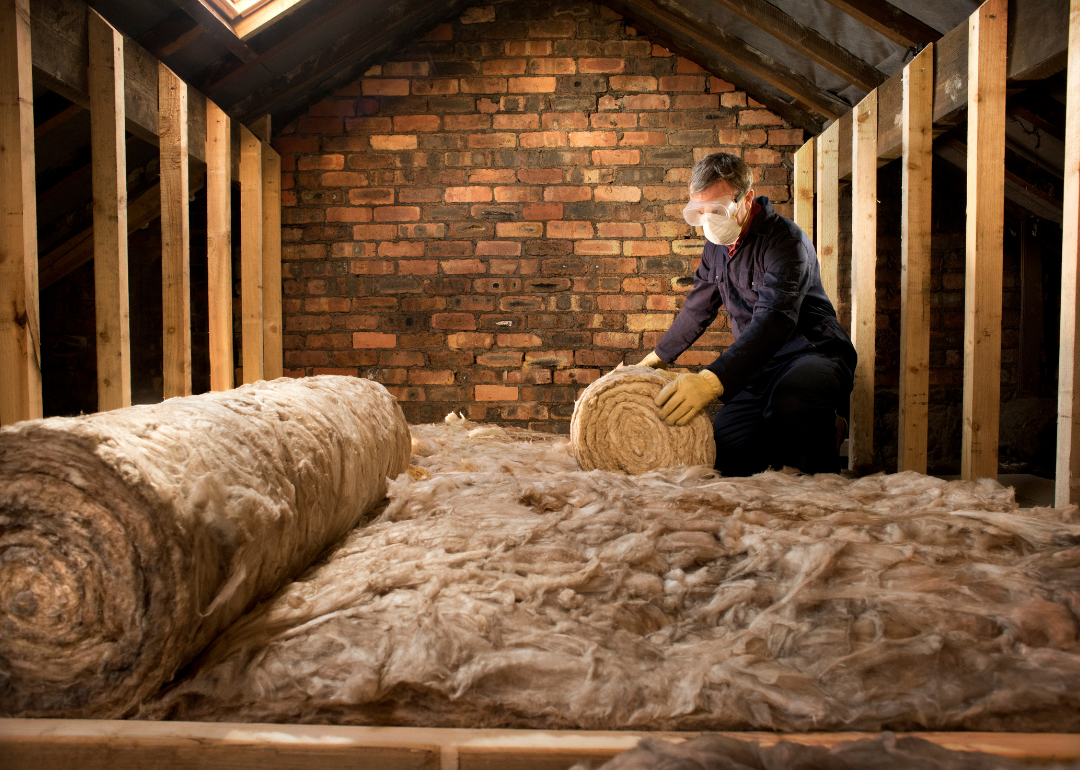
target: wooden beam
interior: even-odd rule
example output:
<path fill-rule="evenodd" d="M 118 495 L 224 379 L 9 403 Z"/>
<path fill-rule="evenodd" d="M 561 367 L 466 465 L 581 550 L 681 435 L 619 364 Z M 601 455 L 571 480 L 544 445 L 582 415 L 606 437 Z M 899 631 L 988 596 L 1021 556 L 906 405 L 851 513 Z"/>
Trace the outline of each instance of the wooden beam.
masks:
<path fill-rule="evenodd" d="M 81 107 L 89 109 L 87 14 L 88 6 L 81 0 L 49 0 L 30 3 L 30 19 L 34 41 L 33 58 L 34 81 L 53 90 Z M 153 145 L 158 145 L 158 81 L 157 60 L 128 36 L 124 36 L 125 116 L 128 130 Z M 191 143 L 188 152 L 190 157 L 203 162 L 205 122 L 205 97 L 190 86 L 187 94 L 189 122 L 188 133 Z"/>
<path fill-rule="evenodd" d="M 838 118 L 850 109 L 846 102 L 819 88 L 806 78 L 780 62 L 764 54 L 733 35 L 715 27 L 703 27 L 701 20 L 664 7 L 650 0 L 621 0 L 620 4 L 625 5 L 631 18 L 642 16 L 649 20 L 669 27 L 692 40 L 706 50 L 730 61 L 774 87 L 794 98 L 799 105 L 829 118 Z"/>
<path fill-rule="evenodd" d="M 93 194 L 93 236 L 98 410 L 104 411 L 131 406 L 131 396 L 128 267 L 127 181 L 123 36 L 92 9 L 88 15 L 89 68 L 88 73 L 91 104 L 91 150 Z"/>
<path fill-rule="evenodd" d="M 931 235 L 933 140 L 932 130 L 933 70 L 933 43 L 903 69 L 903 163 L 901 197 L 901 307 L 898 471 L 910 470 L 925 474 L 927 470 L 929 372 Z"/>
<path fill-rule="evenodd" d="M 192 395 L 191 356 L 188 157 L 187 152 L 187 89 L 185 84 L 163 64 L 159 64 L 160 185 L 161 195 L 163 338 L 163 360 L 164 398 Z"/>
<path fill-rule="evenodd" d="M 941 33 L 893 5 L 883 0 L 825 0 L 832 5 L 889 39 L 905 47 L 916 47 L 921 44 L 935 42 L 942 37 Z"/>
<path fill-rule="evenodd" d="M 816 248 L 820 264 L 822 284 L 837 313 L 839 314 L 838 276 L 839 248 L 838 240 L 839 226 L 839 179 L 837 171 L 837 162 L 839 146 L 839 121 L 834 121 L 816 140 L 816 169 L 817 201 Z"/>
<path fill-rule="evenodd" d="M 876 344 L 877 180 L 877 92 L 873 91 L 864 98 L 852 113 L 852 304 L 851 337 L 858 355 L 851 405 L 849 468 L 861 473 L 869 471 L 874 465 L 874 395 Z"/>
<path fill-rule="evenodd" d="M 262 142 L 263 231 L 262 236 L 263 266 L 263 347 L 264 378 L 269 380 L 283 376 L 281 245 L 281 158 L 267 143 Z"/>
<path fill-rule="evenodd" d="M 804 25 L 765 0 L 713 0 L 720 5 L 735 13 L 813 61 L 864 91 L 870 91 L 882 83 L 887 77 L 884 73 L 823 36 L 811 28 Z"/>
<path fill-rule="evenodd" d="M 210 366 L 211 391 L 231 390 L 234 380 L 233 321 L 232 250 L 231 125 L 229 116 L 212 102 L 207 101 L 207 140 L 206 144 L 207 176 L 208 295 Z"/>
<path fill-rule="evenodd" d="M 173 2 L 191 16 L 207 33 L 242 61 L 246 62 L 255 59 L 257 55 L 237 34 L 231 25 L 200 0 L 173 0 Z"/>
<path fill-rule="evenodd" d="M 34 137 L 31 33 L 28 0 L 0 0 L 0 426 L 42 416 L 39 316 L 38 307 L 37 234 L 34 159 Z"/>
<path fill-rule="evenodd" d="M 1055 505 L 1060 508 L 1080 501 L 1080 383 L 1080 315 L 1077 311 L 1080 297 L 1080 0 L 1072 0 L 1069 25 L 1069 52 L 1067 81 L 1066 130 L 1063 197 L 1062 252 L 1058 414 Z"/>
<path fill-rule="evenodd" d="M 138 37 L 138 43 L 145 48 L 155 57 L 164 60 L 180 49 L 193 42 L 204 34 L 205 30 L 199 25 L 185 12 L 178 10 Z"/>
<path fill-rule="evenodd" d="M 264 379 L 263 261 L 263 226 L 262 143 L 245 126 L 240 125 L 240 136 L 241 238 L 241 285 L 243 382 L 250 383 Z"/>
<path fill-rule="evenodd" d="M 272 121 L 271 115 L 267 114 L 256 120 L 246 124 L 251 132 L 264 143 L 270 143 L 272 139 L 271 121 Z"/>
<path fill-rule="evenodd" d="M 964 479 L 997 478 L 999 433 L 1004 201 L 1005 99 L 1007 27 L 1007 0 L 987 0 L 969 19 L 968 141 L 965 306 L 965 357 L 961 473 Z"/>
<path fill-rule="evenodd" d="M 813 242 L 814 236 L 814 198 L 815 168 L 814 139 L 810 139 L 794 154 L 794 221 Z"/>

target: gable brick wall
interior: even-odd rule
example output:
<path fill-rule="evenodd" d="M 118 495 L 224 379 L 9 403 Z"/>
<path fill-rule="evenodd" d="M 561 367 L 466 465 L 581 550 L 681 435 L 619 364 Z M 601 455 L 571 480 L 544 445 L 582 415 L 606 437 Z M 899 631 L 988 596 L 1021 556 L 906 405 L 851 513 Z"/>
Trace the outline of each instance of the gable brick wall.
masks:
<path fill-rule="evenodd" d="M 590 2 L 557 3 L 517 0 L 473 7 L 316 105 L 274 139 L 283 161 L 283 261 L 286 369 L 293 375 L 340 373 L 376 379 L 398 397 L 410 422 L 434 421 L 457 409 L 474 419 L 565 432 L 580 390 L 619 363 L 636 361 L 649 352 L 680 308 L 704 242 L 680 217 L 690 169 L 695 160 L 717 149 L 739 154 L 755 168 L 756 188 L 789 216 L 792 157 L 805 135 L 726 82 L 637 34 L 615 12 Z M 732 340 L 724 313 L 678 364 L 697 367 L 712 361 Z"/>

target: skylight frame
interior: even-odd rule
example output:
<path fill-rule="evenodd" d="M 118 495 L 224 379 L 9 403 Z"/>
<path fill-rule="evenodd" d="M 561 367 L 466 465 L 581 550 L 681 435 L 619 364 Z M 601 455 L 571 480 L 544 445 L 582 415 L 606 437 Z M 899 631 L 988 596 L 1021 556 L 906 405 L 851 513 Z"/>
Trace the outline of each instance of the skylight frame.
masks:
<path fill-rule="evenodd" d="M 201 0 L 202 4 L 210 9 L 242 40 L 251 37 L 308 2 L 310 0 Z"/>

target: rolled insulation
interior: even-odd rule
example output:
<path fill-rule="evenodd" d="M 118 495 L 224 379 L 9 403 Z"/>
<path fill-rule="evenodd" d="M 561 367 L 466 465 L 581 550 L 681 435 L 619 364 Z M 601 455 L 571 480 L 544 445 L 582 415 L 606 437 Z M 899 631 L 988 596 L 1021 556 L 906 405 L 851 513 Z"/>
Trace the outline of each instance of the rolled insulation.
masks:
<path fill-rule="evenodd" d="M 711 468 L 715 461 L 715 446 L 711 421 L 703 411 L 684 427 L 674 427 L 664 423 L 653 400 L 670 379 L 650 367 L 629 366 L 618 368 L 590 385 L 577 400 L 571 422 L 571 447 L 583 470 L 601 469 L 634 475 L 666 467 L 705 465 Z"/>
<path fill-rule="evenodd" d="M 326 376 L 297 380 L 286 379 L 81 417 L 26 421 L 0 430 L 0 716 L 117 718 L 128 713 L 199 653 L 219 632 L 259 600 L 267 598 L 349 530 L 386 495 L 387 481 L 407 469 L 410 450 L 409 429 L 394 398 L 380 384 L 351 377 Z"/>

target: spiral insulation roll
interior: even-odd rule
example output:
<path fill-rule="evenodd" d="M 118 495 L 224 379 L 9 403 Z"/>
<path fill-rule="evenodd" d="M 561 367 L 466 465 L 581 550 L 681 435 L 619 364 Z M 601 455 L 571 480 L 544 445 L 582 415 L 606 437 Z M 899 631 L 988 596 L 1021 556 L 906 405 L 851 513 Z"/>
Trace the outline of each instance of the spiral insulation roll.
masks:
<path fill-rule="evenodd" d="M 648 367 L 628 366 L 618 368 L 590 385 L 578 399 L 571 421 L 571 448 L 583 470 L 601 469 L 635 475 L 665 467 L 705 465 L 712 467 L 715 461 L 715 445 L 711 422 L 703 411 L 682 427 L 667 426 L 661 418 L 653 399 L 669 381 L 664 375 Z"/>
<path fill-rule="evenodd" d="M 345 534 L 386 495 L 387 480 L 407 470 L 410 451 L 409 430 L 399 406 L 382 385 L 353 377 L 324 376 L 298 380 L 285 379 L 82 417 L 26 421 L 0 430 L 0 716 L 117 718 L 129 714 L 246 610 L 271 595 Z"/>

